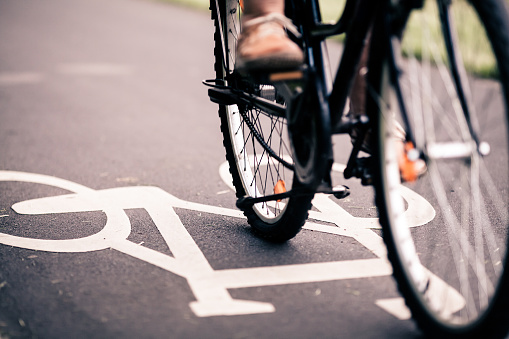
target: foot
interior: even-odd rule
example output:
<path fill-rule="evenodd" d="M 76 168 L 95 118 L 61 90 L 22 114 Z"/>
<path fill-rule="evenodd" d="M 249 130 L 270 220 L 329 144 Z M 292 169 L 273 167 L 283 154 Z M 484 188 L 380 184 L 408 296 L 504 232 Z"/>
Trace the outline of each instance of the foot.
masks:
<path fill-rule="evenodd" d="M 393 144 L 398 156 L 398 164 L 402 183 L 403 182 L 413 182 L 426 173 L 427 169 L 425 161 L 421 159 L 409 159 L 409 154 L 414 148 L 413 143 L 406 141 L 406 134 L 402 126 L 398 122 L 394 122 L 394 128 L 390 138 L 393 138 Z M 371 155 L 373 148 L 371 134 L 368 130 L 361 147 L 361 150 Z M 359 131 L 355 129 L 353 129 L 350 134 L 352 143 L 356 142 Z"/>
<path fill-rule="evenodd" d="M 293 32 L 298 36 L 298 32 L 289 19 L 283 15 L 274 13 L 265 16 L 251 19 L 243 23 L 242 32 L 239 39 L 237 47 L 237 55 L 236 68 L 242 71 L 252 72 L 255 71 L 278 71 L 298 68 L 304 62 L 304 56 L 300 47 L 289 38 L 286 33 L 285 28 Z"/>

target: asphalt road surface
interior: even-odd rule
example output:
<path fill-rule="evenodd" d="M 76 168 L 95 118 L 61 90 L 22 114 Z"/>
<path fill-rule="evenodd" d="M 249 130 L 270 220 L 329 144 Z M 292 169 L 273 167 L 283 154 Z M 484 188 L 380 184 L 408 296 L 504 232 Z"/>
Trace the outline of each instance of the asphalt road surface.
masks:
<path fill-rule="evenodd" d="M 242 215 L 235 208 L 235 198 L 223 166 L 224 158 L 216 105 L 210 103 L 200 80 L 213 77 L 213 27 L 209 14 L 167 4 L 141 0 L 0 0 L 0 338 L 414 338 L 420 336 L 403 305 L 395 286 L 379 235 L 371 188 L 357 189 L 356 182 L 348 183 L 355 190 L 350 198 L 337 202 L 323 195 L 316 198 L 310 222 L 296 238 L 279 246 L 254 237 Z M 346 160 L 340 153 L 337 162 Z"/>

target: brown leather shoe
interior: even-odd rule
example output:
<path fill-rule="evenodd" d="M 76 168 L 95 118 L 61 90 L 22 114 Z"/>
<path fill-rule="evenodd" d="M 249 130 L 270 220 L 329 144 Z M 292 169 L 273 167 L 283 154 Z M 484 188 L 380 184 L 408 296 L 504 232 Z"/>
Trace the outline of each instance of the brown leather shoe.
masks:
<path fill-rule="evenodd" d="M 236 68 L 241 71 L 268 71 L 293 69 L 298 67 L 304 62 L 304 56 L 302 51 L 298 45 L 289 39 L 285 31 L 285 27 L 296 34 L 299 34 L 289 19 L 282 15 L 275 13 L 271 14 L 244 22 L 242 30 L 237 47 L 237 55 Z"/>

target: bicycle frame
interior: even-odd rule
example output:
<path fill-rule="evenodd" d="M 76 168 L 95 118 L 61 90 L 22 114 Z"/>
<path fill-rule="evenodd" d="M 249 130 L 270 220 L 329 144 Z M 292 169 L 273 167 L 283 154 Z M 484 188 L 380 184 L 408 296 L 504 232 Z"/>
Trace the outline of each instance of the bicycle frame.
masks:
<path fill-rule="evenodd" d="M 286 14 L 302 32 L 302 37 L 299 42 L 303 48 L 306 58 L 303 80 L 304 89 L 299 95 L 289 91 L 284 79 L 278 83 L 270 81 L 286 99 L 287 107 L 280 104 L 228 86 L 212 85 L 209 94 L 212 101 L 225 105 L 242 104 L 260 108 L 272 115 L 288 117 L 288 125 L 298 126 L 294 129 L 293 135 L 301 134 L 301 127 L 309 123 L 311 114 L 319 125 L 318 132 L 314 135 L 317 157 L 302 164 L 296 162 L 295 168 L 300 182 L 310 190 L 316 192 L 324 192 L 332 190 L 330 172 L 333 161 L 331 135 L 349 133 L 355 128 L 359 133 L 345 171 L 345 178 L 358 177 L 366 185 L 372 184 L 369 162 L 358 158 L 365 135 L 369 127 L 369 119 L 365 116 L 344 116 L 345 107 L 360 63 L 362 53 L 366 47 L 371 28 L 377 20 L 386 20 L 387 16 L 384 11 L 389 7 L 388 0 L 347 0 L 344 10 L 336 23 L 330 24 L 322 23 L 320 9 L 318 0 L 286 0 Z M 326 38 L 346 32 L 344 48 L 334 80 L 331 84 L 327 77 L 329 70 L 324 57 Z M 392 58 L 389 51 L 389 40 L 385 33 L 378 33 L 377 47 L 385 58 Z M 422 0 L 401 0 L 408 9 L 407 15 L 414 8 L 422 4 Z M 230 86 L 239 80 L 235 72 L 225 77 Z M 371 112 L 367 112 L 367 116 L 376 114 L 378 107 L 370 106 Z M 307 167 L 307 174 L 300 169 Z M 264 197 L 268 200 L 275 197 Z M 219 8 L 218 0 L 215 8 Z M 412 138 L 411 132 L 407 137 Z"/>
<path fill-rule="evenodd" d="M 295 169 L 300 181 L 308 190 L 316 192 L 328 192 L 332 190 L 331 185 L 330 172 L 333 161 L 331 135 L 341 133 L 349 133 L 354 126 L 362 126 L 359 130 L 364 131 L 368 121 L 362 118 L 343 117 L 343 113 L 352 84 L 355 78 L 361 55 L 365 47 L 368 34 L 380 5 L 381 0 L 348 0 L 342 15 L 335 24 L 322 24 L 318 0 L 297 0 L 286 3 L 287 15 L 302 32 L 302 38 L 299 42 L 302 46 L 307 60 L 304 70 L 304 89 L 300 96 L 286 90 L 284 81 L 274 85 L 285 97 L 287 108 L 279 104 L 230 87 L 239 79 L 235 73 L 227 75 L 226 79 L 230 86 L 213 85 L 209 92 L 210 100 L 223 105 L 245 104 L 261 108 L 265 111 L 278 116 L 286 115 L 291 125 L 297 126 L 293 134 L 300 135 L 299 125 L 304 126 L 309 123 L 311 114 L 319 126 L 314 137 L 316 144 L 316 158 L 307 159 L 303 166 L 296 164 Z M 332 84 L 327 82 L 328 65 L 325 64 L 324 51 L 325 38 L 347 32 L 344 50 L 336 76 Z M 351 155 L 346 177 L 361 176 L 357 173 L 366 173 L 364 164 L 356 161 L 363 139 L 362 134 Z M 307 167 L 306 174 L 298 170 Z M 218 0 L 215 8 L 219 8 Z M 266 197 L 268 201 L 272 197 Z"/>
<path fill-rule="evenodd" d="M 350 134 L 354 142 L 347 165 L 343 172 L 345 178 L 357 177 L 365 185 L 375 185 L 375 200 L 389 255 L 399 287 L 419 325 L 428 332 L 463 334 L 475 329 L 480 333 L 492 328 L 500 309 L 508 319 L 506 294 L 498 301 L 498 294 L 491 295 L 491 279 L 505 289 L 507 274 L 499 275 L 502 258 L 496 253 L 502 247 L 495 239 L 499 234 L 504 237 L 508 218 L 506 208 L 507 176 L 507 158 L 485 157 L 490 151 L 490 142 L 496 152 L 508 153 L 506 139 L 489 133 L 494 129 L 507 133 L 508 33 L 506 9 L 502 0 L 470 0 L 470 11 L 485 28 L 484 41 L 489 41 L 496 57 L 496 66 L 502 71 L 499 85 L 470 82 L 470 75 L 463 66 L 459 47 L 469 36 L 461 37 L 461 26 L 454 25 L 454 17 L 469 18 L 460 9 L 466 3 L 439 0 L 424 7 L 424 0 L 348 0 L 336 23 L 322 24 L 319 0 L 287 0 L 286 16 L 292 20 L 301 34 L 288 35 L 303 49 L 306 63 L 297 69 L 255 70 L 246 73 L 225 61 L 239 60 L 235 54 L 241 23 L 239 0 L 211 0 L 215 23 L 215 78 L 208 95 L 218 104 L 226 153 L 238 199 L 237 206 L 244 211 L 249 223 L 262 238 L 283 242 L 295 236 L 307 219 L 315 193 L 333 194 L 338 198 L 349 196 L 348 188 L 333 189 L 331 173 L 333 163 L 332 138 L 333 134 Z M 410 231 L 404 192 L 414 190 L 429 199 L 430 212 L 429 229 Z M 325 45 L 326 38 L 344 32 L 346 36 L 335 77 L 331 76 Z M 414 37 L 414 23 L 420 32 L 424 49 L 422 61 L 419 54 L 406 58 L 404 44 Z M 474 103 L 473 90 L 479 90 L 487 115 L 486 124 L 480 126 Z M 429 35 L 430 25 L 434 32 L 439 24 L 442 30 L 435 36 Z M 478 290 L 469 286 L 471 279 L 477 279 Z M 426 17 L 429 13 L 440 20 L 438 24 Z M 367 151 L 372 157 L 362 158 L 361 150 Z M 442 48 L 450 60 L 441 60 Z M 468 27 L 477 27 L 470 20 L 464 20 Z M 410 20 L 410 14 L 420 9 L 420 13 Z M 367 75 L 358 73 L 366 65 Z M 507 332 L 506 325 L 500 325 L 499 330 Z M 365 142 L 368 130 L 371 141 Z M 346 107 L 350 96 L 352 107 Z M 490 304 L 499 309 L 486 309 Z M 446 283 L 436 283 L 437 277 Z M 284 188 L 285 180 L 292 183 Z"/>
<path fill-rule="evenodd" d="M 348 0 L 341 16 L 336 24 L 322 24 L 318 0 L 295 0 L 287 2 L 286 8 L 287 14 L 302 31 L 302 42 L 307 59 L 307 71 L 323 88 L 323 94 L 330 112 L 331 124 L 336 127 L 332 129 L 332 133 L 345 133 L 347 129 L 341 123 L 341 118 L 359 62 L 360 56 L 366 44 L 366 39 L 369 29 L 374 22 L 375 14 L 380 6 L 381 0 Z M 332 86 L 325 82 L 326 67 L 323 56 L 323 44 L 326 38 L 347 32 L 344 50 L 336 76 Z M 214 87 L 214 93 L 210 93 L 212 98 L 221 103 L 230 104 L 234 101 L 244 101 L 249 100 L 256 105 L 260 105 L 263 109 L 271 111 L 280 116 L 283 109 L 280 105 L 265 101 L 242 93 L 237 93 L 237 98 L 228 100 L 229 92 Z M 362 11 L 357 10 L 362 7 Z"/>
<path fill-rule="evenodd" d="M 350 130 L 350 121 L 342 121 L 342 116 L 353 81 L 358 67 L 361 54 L 365 46 L 369 30 L 374 21 L 375 15 L 381 4 L 380 0 L 348 0 L 341 16 L 335 24 L 322 24 L 318 0 L 297 0 L 295 1 L 287 1 L 287 14 L 293 19 L 295 24 L 302 27 L 303 41 L 308 62 L 309 71 L 314 73 L 325 84 L 325 74 L 322 44 L 326 38 L 343 33 L 347 33 L 342 57 L 332 86 L 323 86 L 330 91 L 324 94 L 327 98 L 332 128 L 332 133 L 344 133 Z"/>
<path fill-rule="evenodd" d="M 345 107 L 356 77 L 363 52 L 367 45 L 371 29 L 384 2 L 377 0 L 348 0 L 340 17 L 336 23 L 330 24 L 322 23 L 318 0 L 299 0 L 287 5 L 287 9 L 295 11 L 287 13 L 301 29 L 303 36 L 303 43 L 306 54 L 308 71 L 319 84 L 315 85 L 317 90 L 321 89 L 324 102 L 321 106 L 322 119 L 330 126 L 330 134 L 339 134 L 350 133 L 355 127 L 359 134 L 349 158 L 344 174 L 345 178 L 359 177 L 364 185 L 372 184 L 369 161 L 358 157 L 368 127 L 369 119 L 365 116 L 344 116 Z M 328 70 L 323 63 L 323 47 L 326 38 L 346 32 L 344 48 L 334 80 L 331 85 L 326 83 L 326 74 Z M 330 167 L 324 170 L 323 181 L 331 187 Z M 328 165 L 332 164 L 333 160 L 329 158 Z"/>

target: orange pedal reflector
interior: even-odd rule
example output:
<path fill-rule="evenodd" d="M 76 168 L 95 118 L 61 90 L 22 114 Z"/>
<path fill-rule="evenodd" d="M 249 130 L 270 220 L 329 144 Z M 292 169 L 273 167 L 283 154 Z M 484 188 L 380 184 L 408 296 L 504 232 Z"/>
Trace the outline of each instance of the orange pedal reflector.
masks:
<path fill-rule="evenodd" d="M 304 73 L 300 70 L 293 70 L 295 71 L 291 71 L 275 73 L 270 74 L 269 79 L 271 82 L 288 81 L 295 80 L 299 80 L 303 78 L 304 77 Z"/>
<path fill-rule="evenodd" d="M 284 193 L 288 190 L 286 190 L 285 181 L 283 180 L 279 180 L 276 184 L 274 188 L 274 193 L 277 194 Z M 280 199 L 276 200 L 279 202 L 282 200 Z"/>

